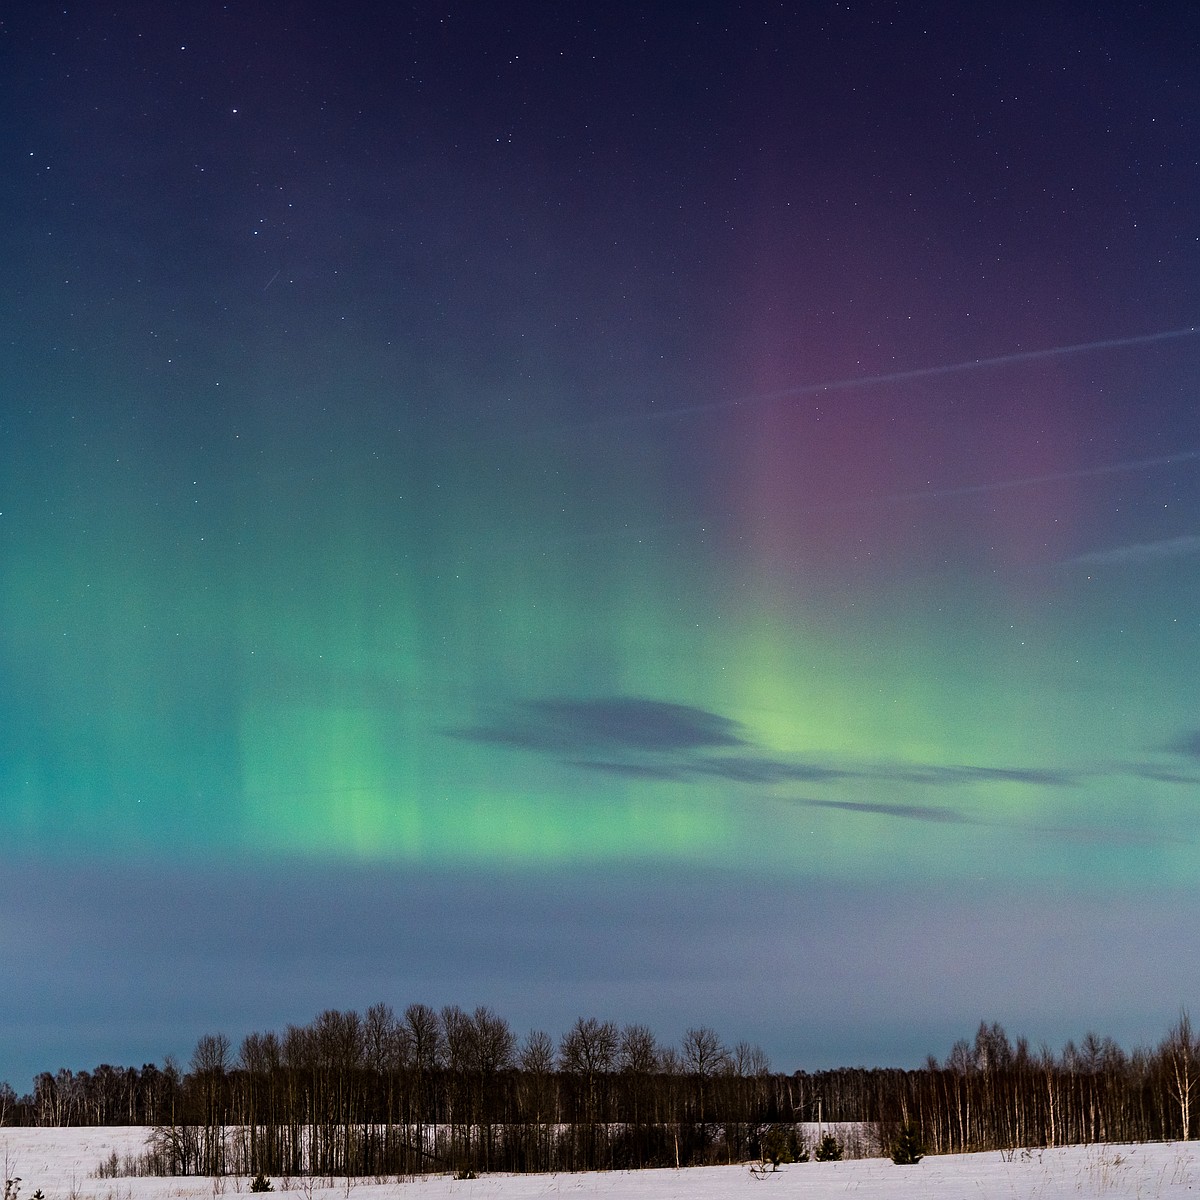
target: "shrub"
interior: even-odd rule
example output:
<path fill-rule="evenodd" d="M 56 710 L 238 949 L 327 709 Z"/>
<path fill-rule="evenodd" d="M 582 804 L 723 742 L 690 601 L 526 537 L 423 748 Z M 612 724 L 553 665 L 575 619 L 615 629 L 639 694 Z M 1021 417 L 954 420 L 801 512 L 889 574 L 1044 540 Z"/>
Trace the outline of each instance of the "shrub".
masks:
<path fill-rule="evenodd" d="M 254 1178 L 250 1185 L 250 1191 L 259 1193 L 273 1191 L 273 1186 L 271 1180 L 266 1177 L 264 1173 L 260 1171 Z"/>

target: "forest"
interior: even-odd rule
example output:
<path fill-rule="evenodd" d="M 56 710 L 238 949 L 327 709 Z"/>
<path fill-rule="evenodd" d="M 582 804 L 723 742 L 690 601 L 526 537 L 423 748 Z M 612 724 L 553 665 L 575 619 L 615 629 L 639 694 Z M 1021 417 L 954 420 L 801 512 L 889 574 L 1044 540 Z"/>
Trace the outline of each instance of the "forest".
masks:
<path fill-rule="evenodd" d="M 820 1149 L 803 1144 L 812 1127 L 841 1128 L 846 1145 L 825 1141 L 824 1153 L 886 1154 L 900 1136 L 918 1138 L 924 1152 L 935 1154 L 1104 1142 L 1187 1140 L 1197 1131 L 1192 1102 L 1200 1082 L 1200 1041 L 1185 1011 L 1154 1049 L 1128 1051 L 1092 1032 L 1058 1052 L 1012 1040 L 998 1023 L 981 1023 L 972 1041 L 959 1040 L 943 1062 L 932 1056 L 918 1069 L 864 1068 L 774 1073 L 763 1050 L 743 1042 L 729 1047 L 707 1026 L 687 1030 L 678 1047 L 661 1044 L 649 1027 L 581 1017 L 556 1041 L 542 1030 L 518 1039 L 507 1020 L 490 1009 L 411 1005 L 400 1014 L 380 1003 L 366 1012 L 324 1011 L 308 1025 L 245 1036 L 238 1049 L 220 1032 L 200 1037 L 185 1072 L 176 1062 L 39 1074 L 28 1096 L 0 1083 L 0 1126 L 139 1125 L 151 1130 L 145 1154 L 101 1165 L 105 1174 L 389 1177 L 427 1172 L 560 1171 L 694 1165 L 766 1157 L 792 1159 Z"/>

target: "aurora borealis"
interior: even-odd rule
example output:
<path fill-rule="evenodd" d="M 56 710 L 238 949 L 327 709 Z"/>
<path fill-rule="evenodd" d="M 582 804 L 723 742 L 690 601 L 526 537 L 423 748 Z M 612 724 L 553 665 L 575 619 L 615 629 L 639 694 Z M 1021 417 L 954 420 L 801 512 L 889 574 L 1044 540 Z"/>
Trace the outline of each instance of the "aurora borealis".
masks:
<path fill-rule="evenodd" d="M 0 512 L 0 947 L 22 987 L 0 998 L 0 1075 L 185 1053 L 199 1032 L 263 1027 L 377 1000 L 498 1005 L 521 1027 L 565 1028 L 580 1012 L 757 1038 L 780 1067 L 920 1061 L 989 1017 L 1051 1042 L 1094 1027 L 1132 1041 L 1156 1038 L 1200 984 L 1185 956 L 1200 874 L 1194 807 L 1200 782 L 1200 227 L 1196 15 L 1182 6 L 1014 6 L 987 13 L 872 3 L 861 5 L 221 5 L 9 6 L 0 25 L 2 130 Z"/>

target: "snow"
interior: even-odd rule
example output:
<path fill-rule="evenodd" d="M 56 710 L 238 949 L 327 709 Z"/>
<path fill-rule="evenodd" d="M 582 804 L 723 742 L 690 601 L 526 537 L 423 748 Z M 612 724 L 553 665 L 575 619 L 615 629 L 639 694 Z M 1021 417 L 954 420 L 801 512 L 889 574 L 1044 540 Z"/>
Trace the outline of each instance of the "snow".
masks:
<path fill-rule="evenodd" d="M 474 1181 L 434 1175 L 379 1183 L 353 1180 L 286 1181 L 296 1200 L 526 1200 L 543 1197 L 599 1197 L 624 1200 L 822 1200 L 849 1195 L 875 1200 L 1062 1200 L 1079 1198 L 1165 1200 L 1200 1192 L 1200 1145 L 1180 1143 L 1082 1147 L 929 1157 L 916 1166 L 899 1167 L 885 1159 L 793 1164 L 759 1177 L 746 1165 L 654 1171 L 482 1177 Z M 247 1178 L 218 1180 L 194 1178 L 96 1179 L 96 1167 L 114 1151 L 120 1156 L 142 1152 L 148 1131 L 138 1128 L 0 1129 L 0 1166 L 8 1179 L 20 1177 L 18 1200 L 29 1200 L 39 1188 L 47 1200 L 207 1200 L 249 1192 Z M 285 1180 L 275 1179 L 276 1194 L 283 1192 Z"/>

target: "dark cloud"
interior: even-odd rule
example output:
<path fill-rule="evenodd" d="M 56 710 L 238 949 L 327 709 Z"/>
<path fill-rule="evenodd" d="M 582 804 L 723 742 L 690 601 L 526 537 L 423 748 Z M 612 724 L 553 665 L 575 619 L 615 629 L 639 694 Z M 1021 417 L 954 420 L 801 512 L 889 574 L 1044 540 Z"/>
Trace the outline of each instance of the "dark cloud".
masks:
<path fill-rule="evenodd" d="M 1125 768 L 1124 773 L 1139 778 L 1157 782 L 1176 784 L 1193 785 L 1200 784 L 1200 776 L 1188 773 L 1150 765 L 1135 765 Z"/>
<path fill-rule="evenodd" d="M 855 769 L 762 754 L 738 722 L 705 709 L 630 695 L 591 699 L 555 697 L 515 702 L 488 722 L 446 730 L 448 735 L 480 743 L 504 746 L 557 757 L 567 765 L 632 780 L 680 782 L 716 778 L 744 785 L 769 787 L 776 784 L 829 782 L 849 778 L 865 778 L 895 783 L 934 785 L 1010 783 L 1047 787 L 1077 786 L 1078 777 L 1068 772 L 1039 768 L 906 764 L 865 765 Z M 1196 748 L 1190 751 L 1200 757 L 1200 736 L 1196 734 Z M 906 815 L 919 815 L 920 806 Z"/>
<path fill-rule="evenodd" d="M 1188 757 L 1200 759 L 1200 730 L 1194 730 L 1181 735 L 1168 744 L 1165 748 L 1170 752 L 1183 755 Z"/>
<path fill-rule="evenodd" d="M 1017 783 L 1035 786 L 1069 787 L 1078 785 L 1077 777 L 1067 772 L 1033 768 L 996 768 L 969 766 L 944 767 L 917 765 L 903 765 L 849 769 L 761 756 L 729 756 L 712 757 L 685 753 L 672 762 L 653 764 L 604 760 L 573 760 L 571 765 L 637 778 L 659 778 L 677 780 L 715 777 L 738 783 L 769 786 L 774 784 L 804 782 L 817 783 L 856 778 L 895 783 L 947 786 L 956 784 Z"/>
<path fill-rule="evenodd" d="M 561 728 L 568 729 L 598 743 L 651 751 L 671 751 L 745 745 L 738 723 L 718 714 L 694 707 L 634 697 L 615 697 L 595 700 L 576 700 L 554 699 L 535 702 L 533 706 Z"/>
<path fill-rule="evenodd" d="M 741 757 L 728 756 L 712 758 L 689 754 L 682 754 L 666 761 L 616 761 L 608 759 L 579 759 L 567 760 L 571 766 L 634 779 L 656 779 L 678 781 L 715 777 L 738 783 L 768 785 L 787 782 L 821 782 L 855 776 L 854 772 L 811 764 L 790 762 L 761 757 Z"/>
<path fill-rule="evenodd" d="M 453 735 L 474 741 L 550 753 L 599 753 L 622 750 L 650 753 L 677 753 L 713 748 L 728 748 L 746 745 L 738 723 L 705 709 L 639 697 L 619 696 L 593 699 L 553 698 L 521 702 L 490 723 L 451 731 Z"/>
<path fill-rule="evenodd" d="M 565 760 L 568 765 L 624 778 L 661 781 L 683 781 L 692 776 L 693 772 L 685 765 L 678 765 L 600 760 Z"/>
<path fill-rule="evenodd" d="M 912 767 L 899 766 L 872 772 L 872 777 L 899 782 L 914 782 L 935 785 L 950 785 L 958 783 L 1018 783 L 1038 786 L 1061 787 L 1077 786 L 1079 778 L 1068 772 L 1038 768 L 1002 768 L 975 766 L 918 766 Z"/>
<path fill-rule="evenodd" d="M 851 777 L 854 772 L 807 763 L 796 763 L 761 757 L 744 757 L 726 757 L 706 759 L 693 765 L 695 773 L 720 777 L 735 782 L 769 784 L 781 782 L 814 782 Z"/>
<path fill-rule="evenodd" d="M 933 823 L 950 824 L 977 824 L 978 822 L 952 809 L 924 805 L 807 799 L 803 799 L 796 802 L 807 807 L 834 809 L 865 814 L 887 816 Z"/>

